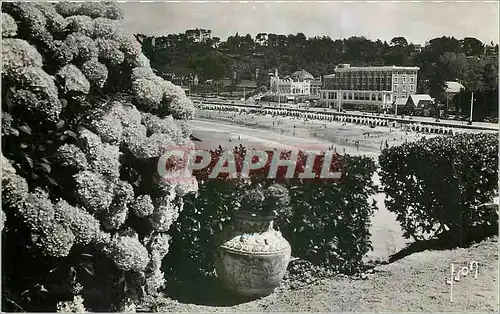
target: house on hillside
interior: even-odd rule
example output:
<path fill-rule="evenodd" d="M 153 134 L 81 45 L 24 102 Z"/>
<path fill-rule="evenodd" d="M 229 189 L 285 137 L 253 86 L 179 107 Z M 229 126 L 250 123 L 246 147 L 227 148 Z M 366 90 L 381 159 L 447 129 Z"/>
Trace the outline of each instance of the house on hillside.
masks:
<path fill-rule="evenodd" d="M 238 88 L 244 88 L 248 90 L 252 90 L 257 88 L 258 87 L 256 82 L 252 80 L 247 80 L 244 79 L 237 81 L 236 86 Z"/>
<path fill-rule="evenodd" d="M 410 113 L 417 115 L 430 116 L 434 108 L 435 102 L 434 98 L 427 94 L 414 94 L 409 96 L 405 105 L 405 112 Z"/>
<path fill-rule="evenodd" d="M 449 111 L 453 111 L 457 110 L 455 105 L 452 101 L 456 94 L 457 95 L 462 90 L 466 88 L 459 82 L 453 81 L 448 81 L 446 82 L 445 83 L 444 91 L 446 102 L 446 110 Z"/>
<path fill-rule="evenodd" d="M 219 86 L 224 87 L 232 86 L 233 80 L 228 78 L 224 78 L 224 79 L 217 80 L 216 79 L 215 84 Z"/>

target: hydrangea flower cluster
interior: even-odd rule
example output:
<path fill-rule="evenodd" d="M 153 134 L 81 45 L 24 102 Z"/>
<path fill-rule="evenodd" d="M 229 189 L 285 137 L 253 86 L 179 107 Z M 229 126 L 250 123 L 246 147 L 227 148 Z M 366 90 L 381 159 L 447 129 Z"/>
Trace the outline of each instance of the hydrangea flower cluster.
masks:
<path fill-rule="evenodd" d="M 120 270 L 137 273 L 138 277 L 146 277 L 146 291 L 153 294 L 164 285 L 161 261 L 167 253 L 170 238 L 166 233 L 183 208 L 182 197 L 186 194 L 197 190 L 196 180 L 182 184 L 151 183 L 151 192 L 140 190 L 136 183 L 123 178 L 122 173 L 132 160 L 139 164 L 158 157 L 171 145 L 192 145 L 189 139 L 190 131 L 184 121 L 193 117 L 194 107 L 181 88 L 155 75 L 137 40 L 119 27 L 123 14 L 115 3 L 44 2 L 40 3 L 2 3 L 2 78 L 10 89 L 5 100 L 17 110 L 2 113 L 2 119 L 9 128 L 15 128 L 25 123 L 22 113 L 29 112 L 37 119 L 36 123 L 47 127 L 48 131 L 55 132 L 54 126 L 66 128 L 73 141 L 57 144 L 51 152 L 37 151 L 39 155 L 63 169 L 62 175 L 74 185 L 74 195 L 64 195 L 58 190 L 39 186 L 19 175 L 8 160 L 2 156 L 2 190 L 5 208 L 1 215 L 2 227 L 6 216 L 15 215 L 31 230 L 33 246 L 50 256 L 67 257 L 74 245 L 92 245 L 103 250 Z M 136 232 L 123 233 L 131 228 L 129 220 L 142 219 L 150 222 L 150 235 L 140 239 Z M 88 105 L 76 109 L 70 99 L 76 96 Z M 74 306 L 68 303 L 60 305 L 60 310 L 68 310 Z M 72 116 L 79 110 L 85 110 L 80 115 L 86 119 L 77 119 Z M 16 156 L 10 152 L 3 152 L 12 159 Z M 105 95 L 106 100 L 96 100 L 97 96 Z"/>
<path fill-rule="evenodd" d="M 144 110 L 163 117 L 169 115 L 176 119 L 192 119 L 194 112 L 194 106 L 192 102 L 186 95 L 183 89 L 169 82 L 164 80 L 156 75 L 151 68 L 144 55 L 140 54 L 137 62 L 138 66 L 132 70 L 132 90 L 136 101 Z"/>
<path fill-rule="evenodd" d="M 76 295 L 73 300 L 69 301 L 58 302 L 57 307 L 57 313 L 87 313 L 87 311 L 84 305 L 84 300 L 80 295 Z"/>
<path fill-rule="evenodd" d="M 3 38 L 16 36 L 17 32 L 17 25 L 15 21 L 11 16 L 7 14 L 2 12 L 2 36 Z"/>

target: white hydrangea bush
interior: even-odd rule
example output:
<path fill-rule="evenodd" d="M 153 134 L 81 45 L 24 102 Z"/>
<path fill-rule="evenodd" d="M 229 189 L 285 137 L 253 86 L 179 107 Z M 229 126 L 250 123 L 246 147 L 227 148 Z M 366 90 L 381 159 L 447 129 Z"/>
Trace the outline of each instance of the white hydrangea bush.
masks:
<path fill-rule="evenodd" d="M 7 14 L 2 12 L 2 38 L 13 37 L 17 34 L 17 25 L 15 21 L 11 16 Z"/>
<path fill-rule="evenodd" d="M 2 139 L 18 145 L 23 144 L 19 137 L 32 132 L 44 135 L 30 136 L 37 154 L 26 156 L 15 150 L 2 151 L 2 196 L 1 227 L 9 226 L 9 217 L 17 217 L 30 232 L 32 244 L 47 256 L 61 258 L 70 256 L 75 246 L 93 246 L 111 259 L 119 270 L 138 274 L 138 278 L 145 278 L 146 293 L 154 294 L 165 285 L 160 263 L 167 253 L 170 239 L 167 233 L 182 209 L 182 197 L 197 190 L 197 182 L 193 181 L 181 184 L 155 182 L 156 160 L 172 145 L 191 145 L 189 129 L 184 121 L 193 118 L 194 105 L 181 88 L 156 76 L 138 41 L 121 27 L 123 13 L 116 3 L 106 2 L 39 2 L 3 2 L 2 7 L 2 88 L 7 91 L 2 100 Z M 60 312 L 86 312 L 81 295 L 75 295 L 75 300 L 57 304 Z M 149 230 L 138 230 L 125 234 L 138 220 L 147 221 Z M 44 174 L 30 175 L 41 163 Z M 51 178 L 50 185 L 40 183 L 38 177 Z M 65 184 L 71 187 L 71 194 L 64 194 Z M 16 131 L 4 132 L 5 127 Z"/>

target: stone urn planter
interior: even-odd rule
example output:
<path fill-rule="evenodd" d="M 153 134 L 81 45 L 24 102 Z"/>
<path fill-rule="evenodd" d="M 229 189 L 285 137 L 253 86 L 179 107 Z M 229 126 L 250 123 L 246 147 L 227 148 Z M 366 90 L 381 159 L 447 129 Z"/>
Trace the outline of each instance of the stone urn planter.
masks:
<path fill-rule="evenodd" d="M 286 271 L 291 255 L 291 246 L 281 233 L 273 228 L 273 222 L 274 216 L 260 216 L 248 211 L 238 211 L 233 217 L 232 222 L 225 228 L 216 241 L 217 245 L 215 252 L 215 266 L 218 277 L 224 287 L 233 292 L 244 297 L 255 298 L 270 295 L 280 283 Z"/>

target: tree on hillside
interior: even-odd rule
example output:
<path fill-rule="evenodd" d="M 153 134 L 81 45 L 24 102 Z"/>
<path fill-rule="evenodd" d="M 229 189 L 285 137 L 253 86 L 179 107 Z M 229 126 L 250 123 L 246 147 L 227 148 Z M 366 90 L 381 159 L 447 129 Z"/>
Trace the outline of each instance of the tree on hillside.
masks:
<path fill-rule="evenodd" d="M 262 47 L 267 46 L 267 33 L 258 33 L 255 40 L 257 44 L 258 45 Z"/>
<path fill-rule="evenodd" d="M 465 37 L 464 39 L 460 40 L 460 43 L 462 51 L 466 56 L 480 55 L 483 54 L 484 48 L 484 47 L 483 43 L 479 40 L 475 38 L 469 37 Z"/>
<path fill-rule="evenodd" d="M 392 47 L 397 47 L 395 46 L 402 47 L 407 47 L 408 45 L 408 44 L 407 40 L 403 37 L 394 37 L 391 41 L 390 43 Z"/>
<path fill-rule="evenodd" d="M 431 39 L 422 51 L 416 50 L 414 45 L 403 37 L 394 37 L 389 43 L 381 40 L 372 41 L 363 37 L 355 36 L 345 39 L 333 39 L 327 36 L 318 36 L 307 38 L 303 33 L 291 34 L 258 33 L 253 39 L 251 35 L 240 36 L 237 32 L 224 41 L 217 37 L 211 37 L 211 30 L 198 29 L 179 34 L 172 34 L 155 38 L 142 35 L 136 35 L 142 44 L 144 53 L 151 61 L 151 65 L 163 76 L 162 72 L 177 73 L 182 76 L 191 73 L 198 73 L 199 77 L 205 79 L 213 78 L 232 77 L 234 70 L 240 78 L 255 79 L 255 69 L 260 69 L 259 84 L 269 84 L 267 74 L 277 68 L 282 76 L 304 68 L 316 77 L 334 72 L 334 67 L 340 63 L 349 63 L 356 66 L 372 66 L 395 65 L 417 66 L 420 68 L 417 79 L 418 93 L 428 93 L 434 97 L 441 98 L 445 81 L 458 80 L 475 87 L 477 93 L 484 93 L 484 101 L 490 108 L 497 97 L 494 94 L 495 75 L 490 74 L 497 68 L 498 58 L 498 45 L 491 43 L 485 45 L 475 38 L 469 37 L 461 39 L 443 36 Z M 473 61 L 480 56 L 481 62 Z"/>

